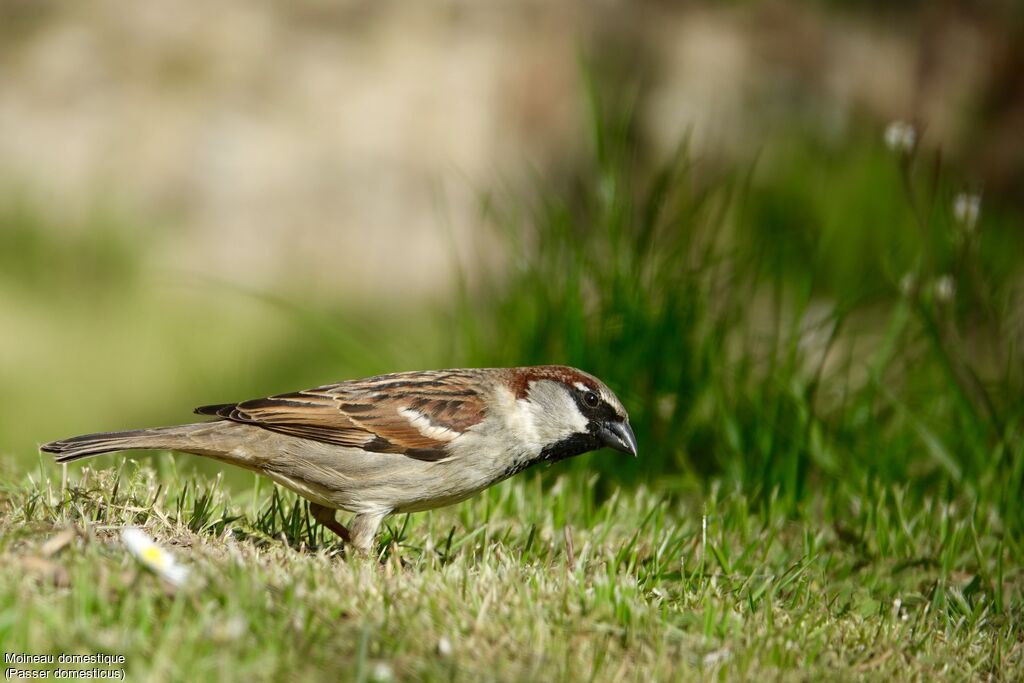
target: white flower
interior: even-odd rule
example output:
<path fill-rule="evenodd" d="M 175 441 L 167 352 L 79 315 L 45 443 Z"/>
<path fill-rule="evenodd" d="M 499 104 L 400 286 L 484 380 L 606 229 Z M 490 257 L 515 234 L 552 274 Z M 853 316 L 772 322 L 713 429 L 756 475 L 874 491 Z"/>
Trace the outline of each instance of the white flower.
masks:
<path fill-rule="evenodd" d="M 954 278 L 950 275 L 946 274 L 941 276 L 934 281 L 933 286 L 934 295 L 937 300 L 941 302 L 949 302 L 954 298 L 956 291 L 956 284 Z"/>
<path fill-rule="evenodd" d="M 900 290 L 904 296 L 910 296 L 915 292 L 917 285 L 916 275 L 912 272 L 908 272 L 901 277 L 899 284 Z"/>
<path fill-rule="evenodd" d="M 954 217 L 964 228 L 969 233 L 973 232 L 977 224 L 980 214 L 981 198 L 978 194 L 960 193 L 955 197 L 953 205 Z"/>
<path fill-rule="evenodd" d="M 453 648 L 449 639 L 445 636 L 441 636 L 437 644 L 437 651 L 440 656 L 445 657 L 450 657 L 453 652 Z"/>
<path fill-rule="evenodd" d="M 125 527 L 121 533 L 121 539 L 126 547 L 142 564 L 173 585 L 180 586 L 188 579 L 188 568 L 177 563 L 173 556 L 140 529 L 135 527 Z"/>
<path fill-rule="evenodd" d="M 902 153 L 909 153 L 915 148 L 917 131 L 913 125 L 904 121 L 894 121 L 889 123 L 885 130 L 884 137 L 885 143 L 891 150 Z"/>

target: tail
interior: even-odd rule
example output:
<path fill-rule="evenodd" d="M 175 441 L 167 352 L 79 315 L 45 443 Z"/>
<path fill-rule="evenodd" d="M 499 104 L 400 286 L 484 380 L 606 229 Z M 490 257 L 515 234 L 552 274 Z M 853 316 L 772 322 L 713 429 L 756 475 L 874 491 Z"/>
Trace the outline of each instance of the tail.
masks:
<path fill-rule="evenodd" d="M 169 427 L 89 434 L 51 442 L 41 446 L 39 450 L 56 454 L 56 462 L 65 463 L 103 453 L 127 450 L 179 450 L 198 453 L 195 437 L 204 432 L 209 432 L 213 423 L 206 422 Z"/>

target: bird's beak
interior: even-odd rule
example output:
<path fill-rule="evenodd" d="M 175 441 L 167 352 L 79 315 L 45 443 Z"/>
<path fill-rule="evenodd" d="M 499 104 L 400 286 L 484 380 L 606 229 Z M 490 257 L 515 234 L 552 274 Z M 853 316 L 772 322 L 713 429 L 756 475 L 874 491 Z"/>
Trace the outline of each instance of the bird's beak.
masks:
<path fill-rule="evenodd" d="M 626 453 L 630 454 L 636 458 L 638 450 L 636 438 L 630 426 L 627 421 L 605 422 L 599 431 L 599 435 L 605 446 Z"/>

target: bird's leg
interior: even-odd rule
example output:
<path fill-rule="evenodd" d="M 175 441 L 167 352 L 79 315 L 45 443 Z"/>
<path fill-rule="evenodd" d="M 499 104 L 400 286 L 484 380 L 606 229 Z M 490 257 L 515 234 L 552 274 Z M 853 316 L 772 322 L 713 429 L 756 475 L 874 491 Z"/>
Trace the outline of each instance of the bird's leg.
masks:
<path fill-rule="evenodd" d="M 363 554 L 369 554 L 370 551 L 380 526 L 384 518 L 389 512 L 385 512 L 363 513 L 356 516 L 352 522 L 352 546 L 358 551 Z"/>
<path fill-rule="evenodd" d="M 335 510 L 310 501 L 309 508 L 313 516 L 319 523 L 333 532 L 341 538 L 345 544 L 352 544 L 352 536 L 347 528 L 336 520 L 335 514 Z"/>

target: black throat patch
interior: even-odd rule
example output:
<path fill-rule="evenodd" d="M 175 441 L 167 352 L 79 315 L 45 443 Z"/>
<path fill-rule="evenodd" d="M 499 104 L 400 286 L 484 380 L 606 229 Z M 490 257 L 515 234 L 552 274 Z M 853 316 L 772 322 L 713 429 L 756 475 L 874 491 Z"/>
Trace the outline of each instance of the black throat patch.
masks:
<path fill-rule="evenodd" d="M 581 434 L 577 433 L 570 436 L 556 443 L 544 448 L 536 458 L 518 463 L 506 470 L 502 478 L 507 478 L 539 463 L 551 463 L 556 462 L 602 448 L 603 444 L 596 434 L 591 433 Z"/>
<path fill-rule="evenodd" d="M 537 458 L 537 462 L 556 462 L 601 448 L 602 443 L 596 434 L 590 433 L 583 434 L 577 433 L 543 449 Z"/>

